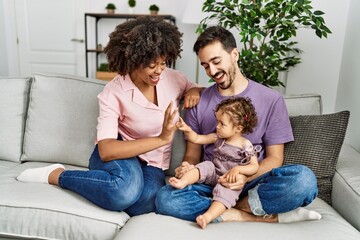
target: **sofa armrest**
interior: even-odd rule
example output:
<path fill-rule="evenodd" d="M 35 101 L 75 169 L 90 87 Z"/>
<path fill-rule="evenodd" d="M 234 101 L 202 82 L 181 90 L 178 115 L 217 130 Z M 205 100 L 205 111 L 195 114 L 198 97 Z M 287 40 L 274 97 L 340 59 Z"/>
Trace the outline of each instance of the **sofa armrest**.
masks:
<path fill-rule="evenodd" d="M 342 147 L 337 165 L 335 174 L 333 178 L 332 197 L 332 204 L 335 209 L 349 222 L 356 228 L 360 231 L 360 217 L 359 219 L 360 211 L 360 153 L 351 146 L 345 143 Z"/>

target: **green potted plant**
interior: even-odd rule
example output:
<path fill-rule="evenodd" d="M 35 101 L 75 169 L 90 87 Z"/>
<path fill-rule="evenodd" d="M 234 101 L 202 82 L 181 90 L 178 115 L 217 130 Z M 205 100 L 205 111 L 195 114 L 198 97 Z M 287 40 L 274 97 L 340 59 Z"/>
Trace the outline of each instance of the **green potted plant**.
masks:
<path fill-rule="evenodd" d="M 325 37 L 332 32 L 326 27 L 325 22 L 322 16 L 324 12 L 317 10 L 313 12 L 310 0 L 226 0 L 222 2 L 218 2 L 214 0 L 206 0 L 203 5 L 202 12 L 212 13 L 200 22 L 197 32 L 202 32 L 212 20 L 217 21 L 219 25 L 229 29 L 233 28 L 237 29 L 240 37 L 239 64 L 245 76 L 269 87 L 281 86 L 285 87 L 283 82 L 279 80 L 279 73 L 288 71 L 290 67 L 294 67 L 301 62 L 299 55 L 302 51 L 296 47 L 297 43 L 294 39 L 299 28 L 311 28 L 319 38 Z"/>
<path fill-rule="evenodd" d="M 134 11 L 133 10 L 136 5 L 136 0 L 128 0 L 129 9 L 129 13 L 132 14 L 133 14 Z"/>
<path fill-rule="evenodd" d="M 116 9 L 116 8 L 115 4 L 111 3 L 108 3 L 106 7 L 104 8 L 106 9 L 108 14 L 114 14 Z"/>
<path fill-rule="evenodd" d="M 96 72 L 96 79 L 105 80 L 111 80 L 118 74 L 115 72 L 110 72 L 109 69 L 109 64 L 107 63 L 100 63 L 100 64 Z"/>
<path fill-rule="evenodd" d="M 156 4 L 152 4 L 151 6 L 150 4 L 149 11 L 150 9 L 150 14 L 153 15 L 157 15 L 159 10 L 159 8 Z"/>

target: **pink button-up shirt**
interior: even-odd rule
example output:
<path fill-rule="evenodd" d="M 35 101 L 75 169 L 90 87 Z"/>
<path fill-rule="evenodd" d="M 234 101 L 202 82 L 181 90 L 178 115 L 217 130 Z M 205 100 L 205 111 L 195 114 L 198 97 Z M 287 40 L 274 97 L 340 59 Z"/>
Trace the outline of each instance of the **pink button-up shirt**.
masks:
<path fill-rule="evenodd" d="M 133 83 L 128 75 L 124 76 L 118 76 L 111 81 L 105 86 L 103 91 L 98 95 L 100 111 L 98 119 L 97 134 L 97 141 L 104 139 L 117 139 L 119 133 L 124 141 L 158 136 L 161 133 L 165 110 L 172 100 L 175 106 L 179 107 L 179 101 L 187 90 L 198 85 L 189 81 L 184 75 L 177 71 L 167 67 L 162 73 L 159 81 L 156 87 L 158 102 L 158 106 L 147 100 L 146 98 Z M 137 156 L 145 161 L 150 165 L 165 170 L 169 168 L 171 153 L 171 143 L 164 146 Z"/>

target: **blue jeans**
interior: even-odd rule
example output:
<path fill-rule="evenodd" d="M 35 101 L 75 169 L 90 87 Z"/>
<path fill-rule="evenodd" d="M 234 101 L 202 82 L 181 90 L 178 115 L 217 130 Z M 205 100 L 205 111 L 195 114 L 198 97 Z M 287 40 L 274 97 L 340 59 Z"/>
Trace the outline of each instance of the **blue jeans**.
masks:
<path fill-rule="evenodd" d="M 105 209 L 116 211 L 124 211 L 131 216 L 138 215 L 155 211 L 155 205 L 154 203 L 156 195 L 160 188 L 165 185 L 165 174 L 161 169 L 147 165 L 136 158 L 123 159 L 106 162 L 102 161 L 99 154 L 97 144 L 89 160 L 89 171 L 73 170 L 67 170 L 62 173 L 59 178 L 59 186 L 63 188 L 68 189 L 79 194 L 91 202 Z"/>
<path fill-rule="evenodd" d="M 240 195 L 240 199 L 249 195 L 249 204 L 255 215 L 275 214 L 287 212 L 302 206 L 306 206 L 314 200 L 318 193 L 316 177 L 310 169 L 302 165 L 287 165 L 272 170 L 266 174 L 262 175 L 245 185 Z M 212 187 L 202 184 L 192 184 L 183 189 L 176 189 L 169 185 L 162 187 L 158 193 L 155 202 L 157 213 L 171 216 L 194 222 L 197 216 L 206 212 L 212 202 Z"/>

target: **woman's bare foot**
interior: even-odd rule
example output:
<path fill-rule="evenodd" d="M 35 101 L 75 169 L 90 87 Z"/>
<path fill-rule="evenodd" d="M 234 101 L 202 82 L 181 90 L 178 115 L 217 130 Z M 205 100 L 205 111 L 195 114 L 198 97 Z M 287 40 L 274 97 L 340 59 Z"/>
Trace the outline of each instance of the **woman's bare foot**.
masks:
<path fill-rule="evenodd" d="M 210 217 L 205 214 L 201 215 L 199 215 L 196 219 L 197 224 L 203 229 L 204 229 L 211 220 Z"/>
<path fill-rule="evenodd" d="M 175 188 L 180 189 L 182 189 L 186 187 L 188 185 L 185 183 L 180 179 L 173 177 L 172 176 L 169 180 L 169 184 Z"/>

